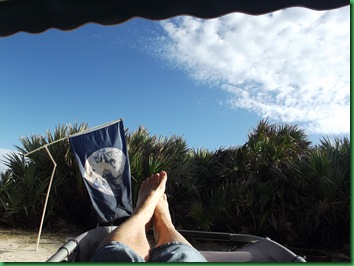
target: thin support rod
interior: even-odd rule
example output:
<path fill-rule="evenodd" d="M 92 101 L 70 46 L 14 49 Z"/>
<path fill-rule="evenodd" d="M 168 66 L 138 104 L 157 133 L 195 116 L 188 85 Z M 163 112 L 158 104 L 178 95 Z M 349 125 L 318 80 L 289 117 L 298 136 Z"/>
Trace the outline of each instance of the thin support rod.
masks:
<path fill-rule="evenodd" d="M 36 247 L 36 251 L 38 250 L 40 238 L 42 230 L 43 223 L 46 211 L 48 201 L 52 183 L 56 169 L 57 165 L 50 152 L 48 148 L 48 145 L 43 146 L 46 150 L 49 156 L 52 161 L 54 166 L 52 172 L 47 192 L 44 206 L 42 216 L 39 230 L 38 234 Z"/>
<path fill-rule="evenodd" d="M 46 146 L 48 146 L 69 138 L 84 134 L 88 133 L 101 128 L 108 126 L 123 120 L 123 118 L 121 118 L 114 121 L 103 124 L 89 129 L 87 129 L 81 132 L 79 132 L 57 140 L 40 147 L 25 154 L 23 155 L 26 157 L 31 154 L 36 152 L 40 150 Z"/>
<path fill-rule="evenodd" d="M 50 143 L 44 145 L 40 147 L 25 154 L 23 155 L 26 157 L 31 154 L 36 152 L 50 145 L 54 144 L 63 140 L 68 139 L 68 137 L 64 137 L 62 138 L 57 140 Z M 51 155 L 50 156 L 51 158 Z"/>
<path fill-rule="evenodd" d="M 92 132 L 93 131 L 106 127 L 110 126 L 111 125 L 119 122 L 123 120 L 123 118 L 120 118 L 120 119 L 109 122 L 92 128 L 87 129 L 81 132 L 76 133 L 69 136 L 67 137 L 70 138 L 75 137 L 81 135 Z"/>

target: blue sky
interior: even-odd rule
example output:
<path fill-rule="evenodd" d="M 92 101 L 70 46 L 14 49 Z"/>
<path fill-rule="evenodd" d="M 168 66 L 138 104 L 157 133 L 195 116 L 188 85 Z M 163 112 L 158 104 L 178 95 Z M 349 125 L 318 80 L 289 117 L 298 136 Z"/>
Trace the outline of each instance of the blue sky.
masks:
<path fill-rule="evenodd" d="M 214 149 L 244 144 L 248 133 L 263 118 L 268 117 L 271 122 L 297 124 L 303 128 L 315 143 L 323 136 L 349 136 L 349 61 L 349 7 L 320 12 L 301 8 L 292 8 L 260 16 L 250 16 L 238 13 L 211 20 L 204 20 L 188 17 L 180 17 L 163 21 L 150 21 L 137 18 L 116 26 L 106 26 L 88 24 L 72 31 L 63 31 L 52 29 L 40 34 L 19 33 L 0 40 L 0 84 L 1 92 L 0 119 L 0 151 L 14 150 L 14 145 L 20 145 L 19 137 L 34 134 L 42 134 L 60 124 L 72 124 L 76 122 L 86 122 L 92 127 L 123 117 L 125 126 L 134 131 L 142 124 L 151 134 L 167 136 L 174 134 L 183 136 L 190 147 Z"/>

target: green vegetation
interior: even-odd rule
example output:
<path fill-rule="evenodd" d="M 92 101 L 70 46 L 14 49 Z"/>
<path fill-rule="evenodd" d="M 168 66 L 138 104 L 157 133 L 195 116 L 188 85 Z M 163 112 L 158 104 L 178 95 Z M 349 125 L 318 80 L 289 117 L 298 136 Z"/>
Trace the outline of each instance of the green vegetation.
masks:
<path fill-rule="evenodd" d="M 322 248 L 344 250 L 349 247 L 350 239 L 350 142 L 347 138 L 337 139 L 333 142 L 323 139 L 319 145 L 312 146 L 306 134 L 296 126 L 271 124 L 266 120 L 262 120 L 249 134 L 245 144 L 237 147 L 223 148 L 213 151 L 201 149 L 196 150 L 188 148 L 186 142 L 180 136 L 164 137 L 150 136 L 149 132 L 141 127 L 134 132 L 126 132 L 132 177 L 133 203 L 136 202 L 137 193 L 142 181 L 151 174 L 165 169 L 169 176 L 167 191 L 173 219 L 178 228 L 185 229 L 255 234 L 268 237 L 284 245 L 303 248 Z M 69 135 L 87 129 L 87 124 L 72 126 L 58 126 L 53 133 L 49 132 L 44 136 L 34 136 L 21 138 L 22 147 L 17 147 L 19 154 L 12 153 L 5 158 L 9 170 L 1 175 L 0 188 L 0 226 L 31 228 L 38 228 L 53 164 L 45 150 L 41 150 L 25 158 L 21 155 Z M 44 226 L 53 230 L 88 230 L 96 225 L 95 216 L 68 141 L 60 141 L 48 147 L 58 165 L 52 186 Z"/>

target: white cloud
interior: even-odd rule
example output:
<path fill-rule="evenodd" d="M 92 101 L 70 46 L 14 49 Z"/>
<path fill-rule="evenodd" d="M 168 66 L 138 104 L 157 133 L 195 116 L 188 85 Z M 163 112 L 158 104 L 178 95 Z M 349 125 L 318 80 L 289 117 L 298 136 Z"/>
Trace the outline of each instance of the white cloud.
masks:
<path fill-rule="evenodd" d="M 175 65 L 184 69 L 197 81 L 207 82 L 226 91 L 229 96 L 228 104 L 233 108 L 242 108 L 255 112 L 261 116 L 282 122 L 298 123 L 308 129 L 310 133 L 331 134 L 350 133 L 350 75 L 349 71 L 350 57 L 349 53 L 350 23 L 350 7 L 327 11 L 318 11 L 302 8 L 291 8 L 260 16 L 253 16 L 237 13 L 210 20 L 203 20 L 190 17 L 181 17 L 161 22 L 166 35 L 159 38 L 158 53 Z"/>

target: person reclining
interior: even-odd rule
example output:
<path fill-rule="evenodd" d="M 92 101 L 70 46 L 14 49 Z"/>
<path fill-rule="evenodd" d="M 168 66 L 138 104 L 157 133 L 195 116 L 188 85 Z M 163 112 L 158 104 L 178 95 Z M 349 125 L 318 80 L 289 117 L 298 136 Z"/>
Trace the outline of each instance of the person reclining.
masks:
<path fill-rule="evenodd" d="M 139 191 L 136 207 L 131 216 L 103 239 L 96 251 L 91 259 L 94 262 L 191 262 L 206 262 L 206 260 L 175 228 L 172 222 L 167 199 L 165 192 L 167 177 L 167 173 L 164 171 L 152 175 L 143 182 Z M 151 249 L 145 233 L 151 228 L 153 222 L 154 236 L 157 246 Z"/>

